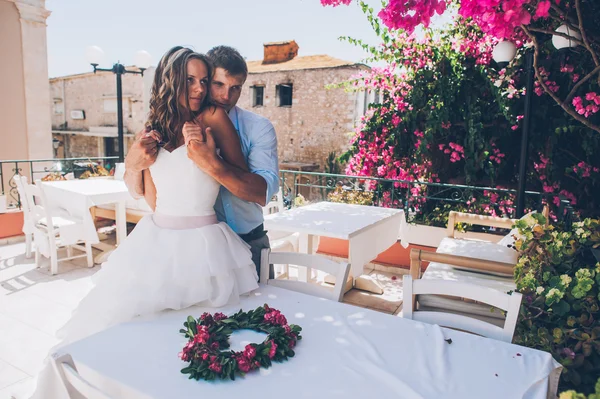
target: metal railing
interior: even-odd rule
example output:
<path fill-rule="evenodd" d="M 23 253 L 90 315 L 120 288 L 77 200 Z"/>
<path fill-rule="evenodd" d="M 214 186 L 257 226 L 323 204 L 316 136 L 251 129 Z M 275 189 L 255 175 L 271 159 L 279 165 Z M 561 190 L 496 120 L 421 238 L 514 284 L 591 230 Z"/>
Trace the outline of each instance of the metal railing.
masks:
<path fill-rule="evenodd" d="M 280 172 L 285 204 L 289 207 L 295 207 L 296 203 L 306 201 L 310 202 L 323 201 L 347 202 L 406 209 L 409 221 L 435 225 L 446 226 L 448 211 L 453 210 L 515 218 L 517 190 L 487 187 L 417 181 L 394 180 L 370 177 L 283 170 Z M 535 191 L 525 191 L 525 202 L 527 211 L 534 210 L 541 211 L 546 204 L 550 206 L 553 216 L 570 227 L 574 217 L 574 209 L 566 198 L 561 197 L 559 203 L 555 204 L 553 195 Z"/>
<path fill-rule="evenodd" d="M 96 157 L 74 158 L 41 159 L 33 160 L 0 160 L 0 195 L 5 195 L 9 197 L 9 201 L 14 203 L 16 206 L 20 206 L 20 198 L 15 184 L 12 178 L 16 175 L 24 175 L 28 176 L 31 182 L 44 176 L 50 173 L 56 172 L 62 175 L 75 172 L 77 168 L 76 163 L 94 162 L 105 167 L 110 163 L 118 161 L 118 157 Z"/>
<path fill-rule="evenodd" d="M 495 215 L 514 218 L 517 190 L 508 189 L 416 181 L 381 179 L 383 178 L 284 170 L 280 170 L 280 176 L 285 205 L 290 208 L 303 201 L 327 201 L 361 203 L 367 205 L 401 208 L 406 210 L 410 221 L 445 226 L 448 211 L 455 210 Z M 9 196 L 18 207 L 20 203 L 18 191 L 12 177 L 16 175 L 28 175 L 31 182 L 55 171 L 63 175 L 73 172 L 77 169 L 75 164 L 81 162 L 93 162 L 105 166 L 118 160 L 116 157 L 97 157 L 27 160 L 12 160 L 0 161 L 0 194 Z M 553 207 L 553 213 L 558 216 L 559 220 L 569 225 L 573 222 L 574 213 L 569 201 L 563 198 L 556 205 L 551 194 L 532 191 L 526 191 L 526 209 L 541 211 L 545 203 Z"/>

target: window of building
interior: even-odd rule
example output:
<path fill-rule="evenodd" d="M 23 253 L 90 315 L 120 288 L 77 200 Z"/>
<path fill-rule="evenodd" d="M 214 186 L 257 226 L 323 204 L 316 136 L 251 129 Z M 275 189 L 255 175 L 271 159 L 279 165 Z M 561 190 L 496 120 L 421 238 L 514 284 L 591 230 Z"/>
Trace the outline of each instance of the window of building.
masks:
<path fill-rule="evenodd" d="M 276 95 L 278 102 L 278 106 L 283 107 L 292 107 L 292 102 L 293 86 L 290 82 L 289 84 L 281 84 L 276 86 Z"/>
<path fill-rule="evenodd" d="M 105 147 L 104 156 L 108 157 L 115 156 L 119 156 L 118 138 L 114 137 L 105 137 L 104 139 L 104 143 Z"/>
<path fill-rule="evenodd" d="M 263 106 L 264 104 L 264 86 L 253 86 L 251 87 L 252 99 L 252 106 L 254 107 Z"/>
<path fill-rule="evenodd" d="M 64 114 L 64 104 L 62 101 L 62 99 L 55 99 L 53 105 L 53 113 L 56 115 L 60 115 Z"/>

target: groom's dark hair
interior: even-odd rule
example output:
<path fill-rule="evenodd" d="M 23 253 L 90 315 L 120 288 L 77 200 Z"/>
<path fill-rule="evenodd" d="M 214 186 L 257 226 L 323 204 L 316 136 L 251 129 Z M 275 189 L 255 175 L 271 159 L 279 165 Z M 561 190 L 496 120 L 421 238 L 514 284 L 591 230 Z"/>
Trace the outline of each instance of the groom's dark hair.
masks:
<path fill-rule="evenodd" d="M 248 74 L 247 64 L 244 59 L 238 51 L 231 47 L 222 45 L 211 48 L 206 54 L 212 63 L 214 68 L 223 68 L 231 75 L 243 75 L 245 78 Z"/>

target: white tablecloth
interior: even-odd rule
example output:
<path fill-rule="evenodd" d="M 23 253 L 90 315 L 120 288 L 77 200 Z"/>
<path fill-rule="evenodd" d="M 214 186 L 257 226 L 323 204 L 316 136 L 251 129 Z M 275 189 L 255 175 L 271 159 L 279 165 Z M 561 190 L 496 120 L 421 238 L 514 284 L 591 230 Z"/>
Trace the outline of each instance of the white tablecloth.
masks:
<path fill-rule="evenodd" d="M 303 339 L 297 345 L 295 357 L 284 363 L 275 363 L 270 369 L 252 373 L 233 381 L 206 382 L 189 380 L 179 370 L 186 365 L 176 357 L 186 341 L 178 332 L 188 315 L 198 316 L 205 311 L 215 311 L 204 308 L 193 308 L 181 311 L 164 313 L 153 319 L 136 321 L 120 325 L 65 347 L 62 352 L 70 353 L 81 375 L 116 398 L 287 398 L 461 398 L 541 399 L 554 396 L 561 366 L 547 353 L 369 310 L 272 287 L 262 286 L 249 297 L 243 297 L 240 305 L 220 309 L 229 315 L 240 309 L 249 310 L 266 303 L 281 310 L 290 322 L 301 326 Z M 231 337 L 233 343 L 240 341 L 235 334 Z"/>
<path fill-rule="evenodd" d="M 356 277 L 363 274 L 364 265 L 371 261 L 399 240 L 404 247 L 408 246 L 407 236 L 406 232 L 408 228 L 403 210 L 340 203 L 320 202 L 313 204 L 266 216 L 264 225 L 267 230 L 284 231 L 292 233 L 297 232 L 314 236 L 337 238 L 349 240 L 349 259 L 352 269 L 352 274 Z"/>
<path fill-rule="evenodd" d="M 86 179 L 84 180 L 75 180 L 48 182 L 43 182 L 43 188 L 50 206 L 55 210 L 61 211 L 65 211 L 73 217 L 83 220 L 85 231 L 85 239 L 92 244 L 98 243 L 99 239 L 90 212 L 90 208 L 94 206 L 115 203 L 122 203 L 123 210 L 125 201 L 131 197 L 124 182 L 119 180 L 109 179 Z M 125 226 L 118 226 L 118 232 L 121 236 L 126 229 L 125 220 L 117 220 L 117 223 Z"/>

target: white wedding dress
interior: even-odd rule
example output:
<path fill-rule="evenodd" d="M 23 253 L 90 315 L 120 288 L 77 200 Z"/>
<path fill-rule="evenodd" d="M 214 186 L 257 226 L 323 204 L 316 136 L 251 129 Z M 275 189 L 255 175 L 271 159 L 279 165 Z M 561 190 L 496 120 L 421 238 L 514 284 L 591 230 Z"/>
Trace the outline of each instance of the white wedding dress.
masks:
<path fill-rule="evenodd" d="M 224 223 L 217 222 L 214 206 L 220 187 L 216 181 L 193 164 L 187 156 L 186 146 L 182 146 L 171 152 L 161 149 L 155 162 L 150 168 L 157 195 L 155 214 L 142 219 L 128 237 L 111 255 L 100 271 L 93 276 L 94 287 L 80 303 L 70 320 L 57 334 L 62 340 L 59 347 L 139 316 L 146 315 L 169 309 L 181 309 L 197 304 L 212 307 L 218 307 L 237 302 L 240 295 L 258 288 L 256 268 L 252 261 L 249 246 Z M 35 398 L 60 398 L 62 389 L 56 386 L 56 374 L 49 363 L 39 375 Z"/>

